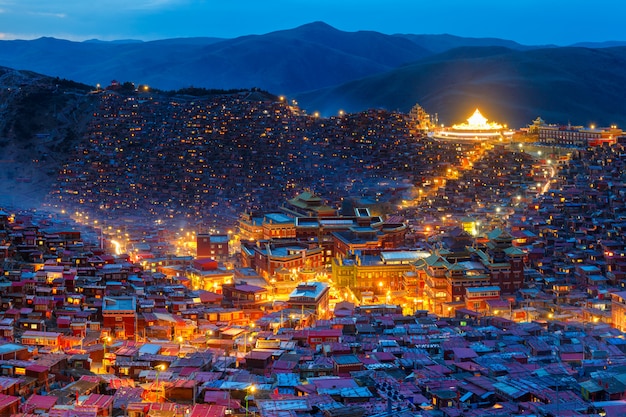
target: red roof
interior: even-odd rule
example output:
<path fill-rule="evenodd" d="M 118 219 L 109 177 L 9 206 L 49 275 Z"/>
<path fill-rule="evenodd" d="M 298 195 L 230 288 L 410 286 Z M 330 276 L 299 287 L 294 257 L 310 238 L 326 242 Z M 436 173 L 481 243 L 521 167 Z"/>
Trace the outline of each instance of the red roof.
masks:
<path fill-rule="evenodd" d="M 196 259 L 193 264 L 194 268 L 205 271 L 210 270 L 214 270 L 218 268 L 218 263 L 214 260 L 210 258 L 202 258 L 200 259 Z"/>
<path fill-rule="evenodd" d="M 177 379 L 172 383 L 172 387 L 175 388 L 192 388 L 196 385 L 196 381 L 195 380 Z"/>
<path fill-rule="evenodd" d="M 228 405 L 229 399 L 229 393 L 225 391 L 211 390 L 206 390 L 204 396 L 204 402 L 208 404 L 224 405 Z"/>
<path fill-rule="evenodd" d="M 20 398 L 8 395 L 0 394 L 0 410 L 2 410 L 10 406 L 16 402 L 20 402 Z"/>
<path fill-rule="evenodd" d="M 249 293 L 253 293 L 266 291 L 265 288 L 253 285 L 247 284 L 241 284 L 235 286 L 235 290 L 237 291 Z"/>
<path fill-rule="evenodd" d="M 252 350 L 247 356 L 248 359 L 264 360 L 268 360 L 273 354 L 273 352 Z"/>
<path fill-rule="evenodd" d="M 26 370 L 29 371 L 40 373 L 49 371 L 49 369 L 47 366 L 39 365 L 34 364 L 27 367 Z"/>
<path fill-rule="evenodd" d="M 54 396 L 46 396 L 34 394 L 27 399 L 26 404 L 26 410 L 32 410 L 37 409 L 48 410 L 54 406 L 57 402 L 58 398 Z"/>
<path fill-rule="evenodd" d="M 342 330 L 338 329 L 310 329 L 305 331 L 308 336 L 311 337 L 311 336 L 316 337 L 340 337 L 342 334 Z"/>
<path fill-rule="evenodd" d="M 313 385 L 318 389 L 337 388 L 353 388 L 358 386 L 358 385 L 353 378 L 336 378 L 332 377 L 330 378 L 321 378 L 313 381 Z"/>
<path fill-rule="evenodd" d="M 57 320 L 57 325 L 67 325 L 71 324 L 72 321 L 71 318 L 67 317 L 58 317 Z"/>
<path fill-rule="evenodd" d="M 83 375 L 79 380 L 98 384 L 101 380 L 102 379 L 98 376 L 92 375 Z"/>
<path fill-rule="evenodd" d="M 113 396 L 96 394 L 91 394 L 83 403 L 83 405 L 95 406 L 101 409 L 108 408 L 112 404 L 113 400 Z"/>
<path fill-rule="evenodd" d="M 198 367 L 183 367 L 179 373 L 179 376 L 183 377 L 188 376 L 189 376 L 194 373 L 199 371 L 201 369 Z"/>
<path fill-rule="evenodd" d="M 191 412 L 190 417 L 223 417 L 226 411 L 226 407 L 221 405 L 205 404 L 196 404 Z"/>
<path fill-rule="evenodd" d="M 222 295 L 207 291 L 200 291 L 199 297 L 202 303 L 212 303 L 216 302 L 221 301 L 223 297 Z"/>
<path fill-rule="evenodd" d="M 581 352 L 564 352 L 559 354 L 562 361 L 579 361 L 583 359 L 584 359 L 584 354 Z"/>

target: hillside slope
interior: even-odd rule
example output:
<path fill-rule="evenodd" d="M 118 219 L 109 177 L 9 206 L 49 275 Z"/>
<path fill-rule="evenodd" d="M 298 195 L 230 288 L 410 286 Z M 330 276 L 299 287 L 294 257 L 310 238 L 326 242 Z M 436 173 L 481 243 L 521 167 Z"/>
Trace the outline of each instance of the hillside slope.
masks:
<path fill-rule="evenodd" d="M 499 47 L 483 48 L 459 48 L 389 72 L 350 82 L 334 88 L 307 93 L 298 97 L 301 105 L 309 111 L 319 111 L 323 114 L 334 114 L 340 109 L 353 112 L 368 108 L 386 108 L 406 112 L 417 102 L 431 114 L 438 113 L 440 121 L 447 124 L 465 120 L 477 106 L 492 120 L 498 120 L 515 127 L 524 126 L 538 116 L 551 123 L 571 123 L 581 124 L 594 123 L 603 125 L 614 124 L 626 125 L 626 115 L 623 111 L 626 106 L 626 47 L 596 49 L 578 48 L 558 48 L 517 51 Z"/>
<path fill-rule="evenodd" d="M 89 87 L 71 81 L 52 78 L 29 72 L 14 70 L 0 67 L 0 190 L 0 204 L 28 204 L 35 206 L 43 201 L 51 185 L 55 181 L 60 165 L 67 155 L 82 139 L 82 133 L 91 115 L 96 100 L 88 94 Z"/>

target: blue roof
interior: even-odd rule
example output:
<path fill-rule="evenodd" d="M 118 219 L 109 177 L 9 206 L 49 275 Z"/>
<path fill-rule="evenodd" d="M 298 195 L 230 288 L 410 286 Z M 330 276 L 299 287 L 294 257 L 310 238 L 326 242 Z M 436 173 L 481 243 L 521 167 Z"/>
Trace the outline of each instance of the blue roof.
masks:
<path fill-rule="evenodd" d="M 148 343 L 143 345 L 139 348 L 139 355 L 148 354 L 150 354 L 155 355 L 159 353 L 161 349 L 161 346 L 157 344 L 152 344 Z"/>
<path fill-rule="evenodd" d="M 495 291 L 500 291 L 500 287 L 498 286 L 487 286 L 483 287 L 469 287 L 465 289 L 469 292 L 476 292 Z"/>
<path fill-rule="evenodd" d="M 136 309 L 136 301 L 135 297 L 104 297 L 102 307 L 102 311 L 115 311 L 119 310 L 128 311 L 126 310 L 135 311 Z"/>
<path fill-rule="evenodd" d="M 265 219 L 271 220 L 272 222 L 279 223 L 294 223 L 294 219 L 283 214 L 279 213 L 270 213 L 265 215 Z"/>

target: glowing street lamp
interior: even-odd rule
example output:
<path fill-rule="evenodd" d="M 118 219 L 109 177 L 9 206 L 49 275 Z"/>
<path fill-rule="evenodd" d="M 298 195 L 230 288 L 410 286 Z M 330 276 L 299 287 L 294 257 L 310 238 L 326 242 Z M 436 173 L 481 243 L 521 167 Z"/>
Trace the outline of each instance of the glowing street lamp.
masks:
<path fill-rule="evenodd" d="M 104 338 L 103 343 L 103 356 L 102 363 L 104 370 L 105 374 L 107 370 L 106 364 L 107 366 L 106 354 L 107 356 L 107 343 L 111 344 L 112 338 L 109 336 L 108 336 Z"/>
<path fill-rule="evenodd" d="M 182 336 L 178 336 L 177 339 L 177 340 L 179 343 L 179 351 L 178 353 L 179 357 L 182 357 L 182 345 L 184 340 Z"/>
<path fill-rule="evenodd" d="M 159 374 L 166 369 L 166 366 L 163 364 L 161 364 L 156 366 L 152 369 L 156 369 L 155 384 L 157 392 L 157 402 L 158 402 L 160 390 L 159 381 Z"/>
<path fill-rule="evenodd" d="M 249 400 L 250 398 L 254 399 L 254 393 L 256 390 L 256 389 L 255 385 L 250 385 L 247 389 L 247 394 L 245 397 L 246 402 L 245 411 L 245 416 L 247 417 L 248 415 Z"/>

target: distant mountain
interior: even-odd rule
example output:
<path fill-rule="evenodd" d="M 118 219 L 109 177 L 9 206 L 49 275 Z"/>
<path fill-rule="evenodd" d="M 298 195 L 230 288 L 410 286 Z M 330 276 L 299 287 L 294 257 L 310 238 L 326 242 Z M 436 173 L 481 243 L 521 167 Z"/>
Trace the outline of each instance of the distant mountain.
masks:
<path fill-rule="evenodd" d="M 166 90 L 188 87 L 221 88 L 225 89 L 257 87 L 279 94 L 291 94 L 338 85 L 352 80 L 386 72 L 429 56 L 462 46 L 503 46 L 520 50 L 532 48 L 511 41 L 491 38 L 465 38 L 449 35 L 387 35 L 370 31 L 346 32 L 338 30 L 322 22 L 315 22 L 292 29 L 228 39 L 202 37 L 169 39 L 146 42 L 131 39 L 112 41 L 91 40 L 76 42 L 45 37 L 29 41 L 0 41 L 0 66 L 34 71 L 38 73 L 70 79 L 92 85 L 107 85 L 111 80 L 130 81 Z"/>
<path fill-rule="evenodd" d="M 145 42 L 73 42 L 49 38 L 42 38 L 30 41 L 0 41 L 0 65 L 18 69 L 26 69 L 52 76 L 57 76 L 89 84 L 106 84 L 113 79 L 150 85 L 162 89 L 177 89 L 190 86 L 212 88 L 237 88 L 258 87 L 280 94 L 288 94 L 336 85 L 350 80 L 388 71 L 402 64 L 416 61 L 432 53 L 407 39 L 373 32 L 342 32 L 320 21 L 293 29 L 226 40 L 211 38 L 190 38 Z"/>
<path fill-rule="evenodd" d="M 137 43 L 141 43 L 144 41 L 133 39 L 124 39 L 108 41 L 96 39 L 91 39 L 84 41 L 84 43 L 105 44 L 118 44 Z"/>
<path fill-rule="evenodd" d="M 440 34 L 436 35 L 430 34 L 396 34 L 395 36 L 404 38 L 409 40 L 434 54 L 441 53 L 453 49 L 464 47 L 481 47 L 500 46 L 516 50 L 525 50 L 546 47 L 552 45 L 540 46 L 533 46 L 523 45 L 513 41 L 496 38 L 469 38 L 456 36 L 448 34 Z"/>
<path fill-rule="evenodd" d="M 323 114 L 335 114 L 340 109 L 351 112 L 369 108 L 384 108 L 406 112 L 417 102 L 431 114 L 438 113 L 441 122 L 448 124 L 463 121 L 478 107 L 492 120 L 501 121 L 515 127 L 525 126 L 538 116 L 551 123 L 593 123 L 605 125 L 616 123 L 622 126 L 626 125 L 626 47 L 597 49 L 579 48 L 557 48 L 517 51 L 500 47 L 455 49 L 385 73 L 350 82 L 339 86 L 298 96 L 300 104 L 309 111 L 319 111 Z"/>
<path fill-rule="evenodd" d="M 608 48 L 613 47 L 626 46 L 626 41 L 607 41 L 603 42 L 582 42 L 571 45 L 569 46 L 574 47 L 597 48 Z"/>

